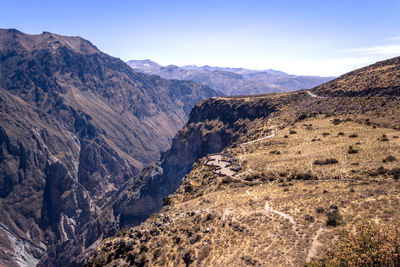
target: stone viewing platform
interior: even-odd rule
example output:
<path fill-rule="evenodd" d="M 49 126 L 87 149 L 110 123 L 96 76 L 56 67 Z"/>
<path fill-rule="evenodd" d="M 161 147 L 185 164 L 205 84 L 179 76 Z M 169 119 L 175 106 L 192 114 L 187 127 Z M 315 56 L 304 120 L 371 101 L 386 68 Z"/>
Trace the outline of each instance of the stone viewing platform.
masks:
<path fill-rule="evenodd" d="M 214 153 L 212 154 L 208 154 L 207 156 L 205 165 L 212 167 L 215 167 L 212 172 L 214 173 L 221 176 L 233 176 L 242 168 L 240 164 L 235 162 L 234 161 L 234 157 L 231 155 L 224 153 Z"/>

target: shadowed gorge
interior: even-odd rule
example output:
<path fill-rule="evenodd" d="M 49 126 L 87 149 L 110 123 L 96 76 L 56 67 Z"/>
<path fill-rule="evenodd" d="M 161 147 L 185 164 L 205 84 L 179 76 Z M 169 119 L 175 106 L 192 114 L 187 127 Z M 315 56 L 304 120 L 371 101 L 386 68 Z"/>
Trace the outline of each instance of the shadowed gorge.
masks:
<path fill-rule="evenodd" d="M 12 29 L 0 31 L 0 174 L 0 242 L 1 252 L 0 257 L 2 264 L 13 266 L 17 264 L 34 265 L 48 251 L 41 265 L 58 265 L 62 263 L 79 263 L 83 259 L 74 259 L 107 232 L 113 233 L 118 227 L 118 215 L 107 208 L 128 182 L 133 183 L 142 168 L 159 157 L 160 153 L 168 149 L 175 134 L 185 123 L 192 108 L 198 101 L 208 97 L 221 96 L 219 92 L 202 85 L 185 81 L 171 81 L 136 72 L 119 59 L 104 54 L 88 41 L 78 37 L 66 37 L 47 32 L 39 35 L 29 35 Z"/>

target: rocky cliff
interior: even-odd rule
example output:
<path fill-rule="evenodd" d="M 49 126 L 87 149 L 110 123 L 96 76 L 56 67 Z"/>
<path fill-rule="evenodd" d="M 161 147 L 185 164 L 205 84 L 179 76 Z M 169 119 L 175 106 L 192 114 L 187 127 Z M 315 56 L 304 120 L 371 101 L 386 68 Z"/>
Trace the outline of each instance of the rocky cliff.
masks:
<path fill-rule="evenodd" d="M 133 186 L 127 188 L 120 197 L 114 207 L 118 209 L 118 213 L 121 214 L 121 223 L 123 226 L 132 225 L 137 225 L 153 213 L 161 209 L 163 203 L 163 199 L 177 190 L 181 182 L 183 177 L 191 171 L 195 162 L 199 159 L 210 153 L 220 152 L 225 148 L 231 145 L 241 137 L 254 134 L 247 131 L 249 125 L 255 125 L 261 120 L 267 117 L 276 110 L 277 102 L 271 99 L 259 98 L 255 101 L 244 102 L 240 99 L 233 98 L 228 101 L 216 98 L 202 101 L 193 108 L 188 122 L 172 141 L 171 148 L 162 156 L 161 161 L 156 164 L 143 173 L 144 181 L 140 188 Z M 258 134 L 262 134 L 261 130 Z"/>
<path fill-rule="evenodd" d="M 138 187 L 140 182 L 136 177 L 143 167 L 159 157 L 160 152 L 168 148 L 174 135 L 184 124 L 192 107 L 200 100 L 221 94 L 205 86 L 191 82 L 166 80 L 134 71 L 122 61 L 101 52 L 90 42 L 79 37 L 66 37 L 47 32 L 37 35 L 28 35 L 15 30 L 0 30 L 0 214 L 0 264 L 13 266 L 17 264 L 32 266 L 46 253 L 42 260 L 42 265 L 61 265 L 80 261 L 80 254 L 108 232 L 118 227 L 118 217 L 109 206 L 128 182 Z"/>

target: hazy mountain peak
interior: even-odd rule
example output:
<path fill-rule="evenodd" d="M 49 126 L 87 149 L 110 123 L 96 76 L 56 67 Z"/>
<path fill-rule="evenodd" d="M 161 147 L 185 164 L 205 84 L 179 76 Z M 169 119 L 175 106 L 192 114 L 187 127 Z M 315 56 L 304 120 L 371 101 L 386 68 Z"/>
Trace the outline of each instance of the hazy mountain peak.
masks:
<path fill-rule="evenodd" d="M 272 69 L 262 70 L 253 70 L 241 68 L 218 67 L 207 65 L 199 67 L 195 65 L 188 65 L 180 67 L 174 65 L 162 66 L 152 61 L 135 60 L 131 60 L 127 62 L 131 67 L 144 73 L 155 74 L 167 79 L 190 80 L 204 84 L 220 91 L 227 95 L 261 94 L 265 93 L 287 91 L 292 91 L 302 89 L 309 89 L 329 80 L 333 77 L 303 76 L 289 75 L 284 72 Z"/>

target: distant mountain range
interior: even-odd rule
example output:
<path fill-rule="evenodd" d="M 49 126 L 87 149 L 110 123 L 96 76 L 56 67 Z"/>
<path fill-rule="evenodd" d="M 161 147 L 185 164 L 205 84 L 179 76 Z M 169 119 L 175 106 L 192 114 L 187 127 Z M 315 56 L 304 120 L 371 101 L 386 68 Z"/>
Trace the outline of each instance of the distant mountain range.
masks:
<path fill-rule="evenodd" d="M 198 82 L 220 91 L 227 95 L 240 95 L 259 94 L 275 92 L 286 92 L 304 89 L 309 89 L 333 79 L 335 77 L 302 76 L 290 75 L 284 72 L 270 69 L 266 70 L 253 70 L 242 68 L 229 68 L 205 66 L 200 67 L 193 65 L 179 67 L 174 65 L 162 66 L 150 60 L 131 60 L 126 63 L 137 71 L 149 74 L 155 74 L 167 79 L 188 80 Z"/>

